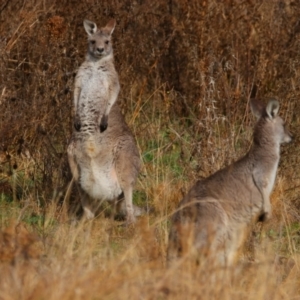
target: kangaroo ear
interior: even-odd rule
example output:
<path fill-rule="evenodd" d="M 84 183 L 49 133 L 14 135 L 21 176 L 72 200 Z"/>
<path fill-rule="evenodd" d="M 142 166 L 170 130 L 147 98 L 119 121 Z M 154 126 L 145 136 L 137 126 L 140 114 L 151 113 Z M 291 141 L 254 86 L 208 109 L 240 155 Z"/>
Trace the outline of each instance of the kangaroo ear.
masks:
<path fill-rule="evenodd" d="M 92 34 L 96 33 L 97 29 L 97 25 L 93 22 L 88 20 L 84 20 L 83 24 L 86 31 L 88 35 L 92 35 Z"/>
<path fill-rule="evenodd" d="M 278 113 L 279 109 L 279 103 L 278 101 L 273 99 L 269 101 L 266 108 L 266 112 L 269 118 L 272 119 L 276 117 Z"/>
<path fill-rule="evenodd" d="M 104 29 L 110 36 L 113 32 L 116 24 L 116 23 L 117 22 L 113 19 L 109 21 L 106 25 Z"/>
<path fill-rule="evenodd" d="M 253 115 L 258 119 L 263 115 L 265 108 L 264 104 L 259 100 L 254 98 L 252 99 L 250 99 L 250 104 L 251 110 Z"/>

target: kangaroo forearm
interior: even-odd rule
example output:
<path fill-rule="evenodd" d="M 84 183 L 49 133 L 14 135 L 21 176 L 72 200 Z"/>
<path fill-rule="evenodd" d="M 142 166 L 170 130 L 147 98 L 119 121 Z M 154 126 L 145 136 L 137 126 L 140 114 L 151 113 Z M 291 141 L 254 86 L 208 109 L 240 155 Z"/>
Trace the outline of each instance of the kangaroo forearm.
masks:
<path fill-rule="evenodd" d="M 108 116 L 111 109 L 114 104 L 117 100 L 120 88 L 118 83 L 116 84 L 112 87 L 111 92 L 109 96 L 105 112 L 105 115 Z"/>
<path fill-rule="evenodd" d="M 74 110 L 76 115 L 77 110 L 79 106 L 79 102 L 80 98 L 81 88 L 79 87 L 75 87 L 74 92 Z"/>

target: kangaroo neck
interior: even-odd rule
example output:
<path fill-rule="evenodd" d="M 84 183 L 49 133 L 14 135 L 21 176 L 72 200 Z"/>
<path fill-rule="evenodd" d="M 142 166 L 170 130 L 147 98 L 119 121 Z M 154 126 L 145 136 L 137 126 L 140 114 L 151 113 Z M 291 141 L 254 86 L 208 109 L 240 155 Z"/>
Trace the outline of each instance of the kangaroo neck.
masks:
<path fill-rule="evenodd" d="M 254 157 L 271 157 L 275 164 L 279 161 L 280 155 L 280 143 L 276 142 L 269 138 L 265 138 L 255 139 L 254 137 L 252 148 L 251 146 L 250 153 L 254 155 Z"/>
<path fill-rule="evenodd" d="M 89 53 L 87 53 L 86 58 L 86 60 L 89 64 L 97 66 L 104 66 L 113 65 L 114 63 L 114 58 L 113 53 L 111 53 L 108 55 L 104 57 L 100 57 L 100 58 L 94 56 Z"/>

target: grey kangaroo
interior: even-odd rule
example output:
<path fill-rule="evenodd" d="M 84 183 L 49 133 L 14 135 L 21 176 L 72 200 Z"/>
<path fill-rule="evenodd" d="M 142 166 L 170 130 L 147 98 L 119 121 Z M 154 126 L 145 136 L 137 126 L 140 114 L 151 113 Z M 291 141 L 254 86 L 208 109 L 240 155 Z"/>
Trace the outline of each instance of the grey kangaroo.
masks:
<path fill-rule="evenodd" d="M 134 208 L 132 202 L 132 193 L 140 168 L 140 158 L 135 140 L 118 106 L 117 99 L 120 89 L 118 75 L 115 69 L 111 36 L 115 27 L 115 21 L 111 20 L 104 28 L 98 29 L 95 23 L 85 20 L 84 27 L 88 35 L 88 52 L 85 60 L 80 67 L 75 80 L 74 99 L 74 113 L 75 117 L 73 134 L 67 151 L 70 168 L 74 179 L 79 185 L 81 189 L 81 202 L 87 219 L 93 218 L 102 201 L 111 201 L 119 211 L 124 205 L 124 198 L 127 223 L 135 222 Z"/>
<path fill-rule="evenodd" d="M 210 256 L 219 266 L 228 266 L 232 265 L 243 242 L 245 235 L 251 223 L 259 220 L 263 221 L 271 218 L 271 210 L 270 195 L 273 188 L 280 156 L 280 144 L 290 142 L 292 137 L 285 127 L 283 119 L 278 116 L 279 102 L 271 99 L 265 107 L 259 100 L 252 100 L 250 104 L 252 112 L 258 120 L 254 130 L 252 147 L 246 155 L 226 168 L 220 170 L 203 180 L 198 180 L 179 204 L 179 208 L 172 217 L 172 223 L 170 231 L 167 258 L 169 262 L 173 259 L 182 255 L 190 249 L 196 250 L 197 255 L 201 254 Z"/>

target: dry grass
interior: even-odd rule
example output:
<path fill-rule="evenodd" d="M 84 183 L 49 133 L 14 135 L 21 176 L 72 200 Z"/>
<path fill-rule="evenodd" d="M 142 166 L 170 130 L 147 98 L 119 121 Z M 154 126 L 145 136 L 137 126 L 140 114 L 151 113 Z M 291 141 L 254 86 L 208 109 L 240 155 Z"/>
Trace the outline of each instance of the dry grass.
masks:
<path fill-rule="evenodd" d="M 29 232 L 26 224 L 11 225 L 8 229 L 3 229 L 1 236 L 1 247 L 7 249 L 6 253 L 1 252 L 1 275 L 0 282 L 1 290 L 0 299 L 168 299 L 180 299 L 184 297 L 190 299 L 298 299 L 300 288 L 299 258 L 295 253 L 288 258 L 277 255 L 270 241 L 261 244 L 257 249 L 256 262 L 240 262 L 233 272 L 221 273 L 218 281 L 211 275 L 216 272 L 204 263 L 197 267 L 188 260 L 180 261 L 169 268 L 165 268 L 165 249 L 166 235 L 165 228 L 161 228 L 161 224 L 152 225 L 148 217 L 142 217 L 135 228 L 128 228 L 118 227 L 115 221 L 104 219 L 97 219 L 91 223 L 79 224 L 75 226 L 60 222 L 53 225 L 42 228 L 43 233 L 36 236 Z"/>
<path fill-rule="evenodd" d="M 300 294 L 299 249 L 300 212 L 299 139 L 296 133 L 300 123 L 300 57 L 299 20 L 300 6 L 297 1 L 200 1 L 196 0 L 156 1 L 33 1 L 8 0 L 0 3 L 0 274 L 0 299 L 265 299 L 298 299 Z M 66 149 L 72 128 L 72 95 L 74 75 L 86 52 L 86 39 L 82 21 L 87 18 L 102 26 L 112 17 L 118 19 L 114 35 L 115 58 L 121 84 L 120 104 L 136 137 L 144 164 L 133 199 L 138 205 L 151 207 L 151 213 L 141 218 L 135 228 L 122 228 L 118 223 L 102 216 L 90 223 L 73 224 L 67 212 L 67 187 L 70 177 L 66 156 Z M 282 148 L 282 158 L 272 199 L 275 214 L 270 222 L 254 229 L 236 268 L 219 280 L 211 277 L 213 271 L 202 262 L 197 268 L 187 259 L 179 262 L 170 268 L 165 267 L 165 255 L 168 236 L 168 219 L 183 195 L 197 178 L 204 177 L 233 161 L 246 152 L 250 145 L 253 122 L 248 105 L 250 97 L 263 98 L 276 97 L 281 102 L 281 113 L 296 136 L 294 142 Z M 76 203 L 76 190 L 70 196 L 71 203 Z"/>

